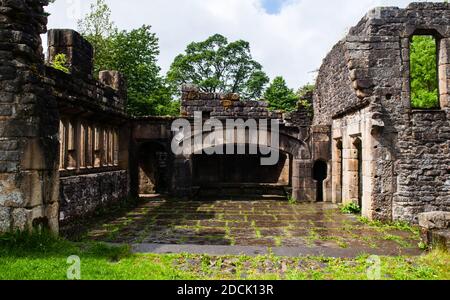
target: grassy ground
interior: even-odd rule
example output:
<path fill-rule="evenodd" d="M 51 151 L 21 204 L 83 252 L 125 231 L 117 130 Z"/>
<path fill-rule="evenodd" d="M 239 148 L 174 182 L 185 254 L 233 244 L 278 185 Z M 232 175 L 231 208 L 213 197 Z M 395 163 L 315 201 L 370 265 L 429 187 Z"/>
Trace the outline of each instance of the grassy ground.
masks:
<path fill-rule="evenodd" d="M 62 280 L 66 279 L 67 270 L 70 266 L 67 262 L 68 256 L 77 255 L 81 260 L 81 278 L 87 280 L 102 279 L 152 279 L 295 279 L 368 279 L 367 272 L 373 265 L 366 256 L 353 259 L 340 259 L 319 257 L 287 258 L 268 256 L 249 257 L 243 256 L 232 256 L 216 257 L 196 255 L 143 255 L 131 254 L 127 247 L 113 248 L 100 243 L 72 243 L 47 234 L 41 235 L 21 235 L 0 236 L 0 279 L 12 280 L 25 279 L 46 279 Z M 434 252 L 420 257 L 381 257 L 381 279 L 441 279 L 450 280 L 450 254 L 441 252 Z"/>

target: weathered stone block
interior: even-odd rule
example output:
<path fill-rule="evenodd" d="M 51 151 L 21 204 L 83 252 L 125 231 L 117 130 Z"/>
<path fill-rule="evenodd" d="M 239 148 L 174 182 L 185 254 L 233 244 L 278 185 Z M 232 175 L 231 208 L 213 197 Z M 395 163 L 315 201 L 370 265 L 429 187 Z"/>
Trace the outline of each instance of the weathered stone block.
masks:
<path fill-rule="evenodd" d="M 90 76 L 92 75 L 93 65 L 93 48 L 77 31 L 66 29 L 53 29 L 48 31 L 48 62 L 52 63 L 56 55 L 61 53 L 67 55 L 68 63 L 72 73 L 78 73 L 79 75 Z"/>
<path fill-rule="evenodd" d="M 1 207 L 0 205 L 0 233 L 4 233 L 9 231 L 11 228 L 11 209 L 6 207 Z"/>
<path fill-rule="evenodd" d="M 418 215 L 419 221 L 419 226 L 423 228 L 428 230 L 441 229 L 445 229 L 450 228 L 450 212 L 429 212 L 427 213 L 422 213 Z"/>
<path fill-rule="evenodd" d="M 29 210 L 22 208 L 17 208 L 12 210 L 12 226 L 13 230 L 18 230 L 23 231 L 29 229 L 30 227 L 29 225 L 32 220 L 31 219 L 31 213 Z"/>

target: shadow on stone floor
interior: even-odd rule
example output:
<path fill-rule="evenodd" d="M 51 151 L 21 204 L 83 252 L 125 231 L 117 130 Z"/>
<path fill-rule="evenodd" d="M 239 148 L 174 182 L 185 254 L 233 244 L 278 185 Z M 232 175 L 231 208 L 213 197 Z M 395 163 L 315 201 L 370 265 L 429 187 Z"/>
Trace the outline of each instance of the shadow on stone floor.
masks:
<path fill-rule="evenodd" d="M 291 205 L 286 201 L 230 201 L 224 200 L 210 201 L 171 201 L 162 197 L 142 198 L 140 205 L 131 211 L 115 219 L 99 223 L 90 229 L 87 235 L 89 239 L 113 243 L 140 244 L 183 245 L 291 247 L 320 247 L 340 249 L 350 249 L 367 253 L 375 249 L 384 250 L 388 253 L 417 250 L 418 238 L 414 232 L 389 228 L 376 228 L 364 224 L 355 216 L 342 214 L 336 205 L 324 203 L 308 203 Z"/>

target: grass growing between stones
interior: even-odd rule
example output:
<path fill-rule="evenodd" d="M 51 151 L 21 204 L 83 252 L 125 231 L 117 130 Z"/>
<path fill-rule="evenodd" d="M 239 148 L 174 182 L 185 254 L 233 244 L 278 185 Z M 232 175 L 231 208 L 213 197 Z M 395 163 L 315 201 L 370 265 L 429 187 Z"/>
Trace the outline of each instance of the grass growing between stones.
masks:
<path fill-rule="evenodd" d="M 367 271 L 372 265 L 366 255 L 353 259 L 344 259 L 317 257 L 288 258 L 271 255 L 253 257 L 243 256 L 223 256 L 219 257 L 203 255 L 175 254 L 171 255 L 145 255 L 131 254 L 129 247 L 111 247 L 101 243 L 90 242 L 84 243 L 74 243 L 46 234 L 14 234 L 0 237 L 0 279 L 11 280 L 26 279 L 49 280 L 47 279 L 64 280 L 68 269 L 67 258 L 73 255 L 79 256 L 81 260 L 81 278 L 86 280 L 133 279 L 266 279 L 368 279 Z M 426 255 L 415 257 L 381 257 L 381 279 L 435 279 L 450 280 L 450 254 L 442 252 L 433 252 Z"/>

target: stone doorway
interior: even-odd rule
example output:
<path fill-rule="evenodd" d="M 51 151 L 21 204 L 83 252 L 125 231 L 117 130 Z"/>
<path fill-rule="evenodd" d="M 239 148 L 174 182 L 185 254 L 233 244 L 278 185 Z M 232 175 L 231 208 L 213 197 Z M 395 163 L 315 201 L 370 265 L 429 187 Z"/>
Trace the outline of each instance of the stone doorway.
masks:
<path fill-rule="evenodd" d="M 357 161 L 357 173 L 356 171 L 357 180 L 355 180 L 355 183 L 357 183 L 357 198 L 359 207 L 362 208 L 363 206 L 363 173 L 362 171 L 363 167 L 362 146 L 362 142 L 360 138 L 355 138 L 354 143 L 353 142 L 356 152 L 356 153 L 355 157 Z"/>
<path fill-rule="evenodd" d="M 142 144 L 139 150 L 139 194 L 143 195 L 160 194 L 168 193 L 169 186 L 168 169 L 169 155 L 164 146 L 156 142 L 148 142 L 143 144 Z"/>
<path fill-rule="evenodd" d="M 324 192 L 324 182 L 328 177 L 328 166 L 326 162 L 322 160 L 319 160 L 314 163 L 313 170 L 313 179 L 317 182 L 316 191 L 316 201 L 319 202 L 323 202 L 325 201 Z"/>

